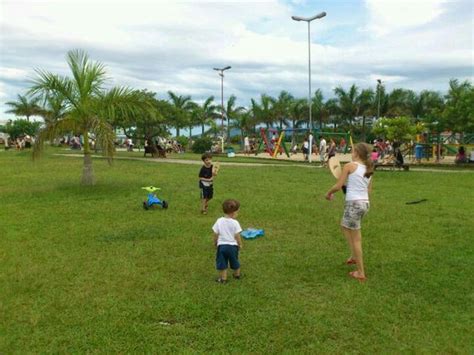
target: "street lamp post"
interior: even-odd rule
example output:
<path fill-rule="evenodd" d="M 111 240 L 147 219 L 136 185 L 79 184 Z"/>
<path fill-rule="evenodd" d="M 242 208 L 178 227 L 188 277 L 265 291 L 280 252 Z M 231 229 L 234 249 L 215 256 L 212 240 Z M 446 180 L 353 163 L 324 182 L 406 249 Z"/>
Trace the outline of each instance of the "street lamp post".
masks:
<path fill-rule="evenodd" d="M 326 12 L 322 12 L 318 14 L 309 18 L 306 18 L 298 16 L 292 16 L 291 18 L 296 21 L 306 21 L 308 25 L 308 85 L 309 89 L 308 94 L 309 118 L 310 133 L 309 138 L 309 149 L 308 160 L 310 164 L 312 161 L 312 143 L 313 137 L 312 132 L 313 124 L 312 126 L 311 99 L 311 55 L 310 44 L 311 46 L 310 37 L 310 22 L 316 19 L 319 19 L 326 16 Z"/>
<path fill-rule="evenodd" d="M 230 67 L 232 66 L 226 66 L 228 67 L 220 68 L 212 68 L 217 71 L 218 71 L 218 74 L 221 78 L 221 129 L 223 135 L 224 133 L 224 110 L 223 91 L 223 87 L 224 71 L 232 68 Z M 223 141 L 225 140 L 222 140 L 222 151 L 224 151 L 224 145 Z M 229 126 L 229 121 L 228 124 Z"/>
<path fill-rule="evenodd" d="M 382 82 L 381 79 L 377 79 L 377 85 L 378 97 L 377 114 L 377 120 L 379 119 L 380 115 L 380 94 L 381 86 Z"/>

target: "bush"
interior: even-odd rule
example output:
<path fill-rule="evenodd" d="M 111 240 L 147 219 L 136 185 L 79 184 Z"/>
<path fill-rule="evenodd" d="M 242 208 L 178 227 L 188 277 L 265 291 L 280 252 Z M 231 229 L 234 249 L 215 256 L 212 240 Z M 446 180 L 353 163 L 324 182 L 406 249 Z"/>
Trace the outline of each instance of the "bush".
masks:
<path fill-rule="evenodd" d="M 181 144 L 182 147 L 187 147 L 189 142 L 189 138 L 185 136 L 178 136 L 177 138 L 176 136 L 176 141 L 180 144 Z"/>
<path fill-rule="evenodd" d="M 195 153 L 199 153 L 201 154 L 210 151 L 212 146 L 212 141 L 209 137 L 205 137 L 203 138 L 199 138 L 195 140 L 193 145 L 191 149 Z"/>

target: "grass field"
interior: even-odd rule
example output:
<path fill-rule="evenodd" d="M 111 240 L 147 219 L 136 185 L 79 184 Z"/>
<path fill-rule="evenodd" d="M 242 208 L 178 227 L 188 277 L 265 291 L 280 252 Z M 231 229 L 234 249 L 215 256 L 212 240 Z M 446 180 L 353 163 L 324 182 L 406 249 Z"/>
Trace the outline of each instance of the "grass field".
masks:
<path fill-rule="evenodd" d="M 79 186 L 82 159 L 47 154 L 40 162 L 32 163 L 28 152 L 1 152 L 0 159 L 0 353 L 89 352 L 126 352 L 345 353 L 472 353 L 474 349 L 473 325 L 474 225 L 473 172 L 376 172 L 371 209 L 363 224 L 363 241 L 368 281 L 362 285 L 347 276 L 347 248 L 338 226 L 342 210 L 342 195 L 331 202 L 324 200 L 324 193 L 334 181 L 327 170 L 294 166 L 224 166 L 216 180 L 215 196 L 207 216 L 199 215 L 198 166 L 126 160 L 117 160 L 110 168 L 104 160 L 94 160 L 97 185 L 89 188 Z M 241 256 L 243 279 L 225 285 L 215 284 L 214 251 L 210 229 L 216 218 L 221 215 L 220 204 L 226 198 L 238 198 L 242 204 L 239 220 L 242 226 L 264 228 L 267 236 L 253 241 L 245 241 Z M 144 211 L 141 206 L 145 193 L 140 186 L 155 185 L 163 188 L 160 196 L 170 202 L 169 210 Z M 427 202 L 408 206 L 404 202 L 426 197 Z"/>

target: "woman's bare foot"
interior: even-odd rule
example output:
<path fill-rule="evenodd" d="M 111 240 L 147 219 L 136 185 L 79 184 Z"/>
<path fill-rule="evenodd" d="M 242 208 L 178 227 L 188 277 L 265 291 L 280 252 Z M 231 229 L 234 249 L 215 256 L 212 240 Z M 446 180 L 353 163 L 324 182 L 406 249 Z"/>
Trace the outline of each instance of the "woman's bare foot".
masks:
<path fill-rule="evenodd" d="M 353 271 L 349 273 L 349 276 L 353 278 L 359 280 L 357 281 L 362 282 L 366 281 L 366 276 L 358 271 Z"/>

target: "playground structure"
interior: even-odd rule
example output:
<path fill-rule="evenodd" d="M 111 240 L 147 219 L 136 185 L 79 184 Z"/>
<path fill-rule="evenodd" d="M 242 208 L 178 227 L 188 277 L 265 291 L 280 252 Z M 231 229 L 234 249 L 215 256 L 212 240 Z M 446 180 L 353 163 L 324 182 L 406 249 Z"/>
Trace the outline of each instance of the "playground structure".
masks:
<path fill-rule="evenodd" d="M 298 135 L 304 134 L 305 137 L 309 137 L 310 131 L 313 136 L 313 144 L 317 145 L 321 137 L 338 139 L 344 143 L 341 147 L 341 153 L 347 153 L 349 149 L 349 142 L 352 142 L 352 138 L 350 132 L 343 133 L 337 132 L 325 132 L 315 129 L 312 132 L 307 129 L 297 128 L 289 128 L 280 130 L 273 128 L 261 128 L 260 133 L 261 141 L 255 153 L 257 155 L 263 150 L 268 153 L 271 157 L 275 158 L 279 154 L 283 154 L 284 151 L 288 158 L 290 158 L 290 153 L 287 147 L 286 143 L 290 142 L 293 146 L 298 144 Z"/>
<path fill-rule="evenodd" d="M 474 149 L 474 134 L 446 133 L 439 133 L 426 133 L 417 135 L 415 144 L 412 148 L 416 150 L 414 155 L 420 158 L 424 158 L 428 160 L 434 158 L 438 161 L 446 155 L 457 155 L 459 147 L 464 146 L 465 149 Z M 418 155 L 416 153 L 417 145 L 419 150 Z"/>

